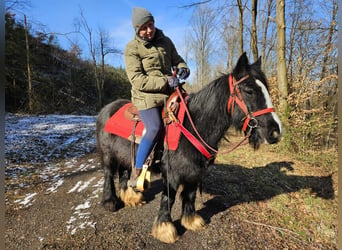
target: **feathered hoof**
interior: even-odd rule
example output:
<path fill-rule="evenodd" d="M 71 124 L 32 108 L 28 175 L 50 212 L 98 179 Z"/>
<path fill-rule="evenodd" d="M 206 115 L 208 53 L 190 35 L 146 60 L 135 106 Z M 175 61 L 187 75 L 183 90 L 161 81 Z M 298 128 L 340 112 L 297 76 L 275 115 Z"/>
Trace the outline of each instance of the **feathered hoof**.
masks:
<path fill-rule="evenodd" d="M 205 227 L 205 223 L 202 217 L 196 214 L 189 216 L 183 216 L 181 220 L 181 223 L 187 230 L 196 231 L 203 229 Z"/>
<path fill-rule="evenodd" d="M 152 231 L 152 236 L 162 242 L 170 244 L 176 242 L 179 238 L 177 231 L 175 227 L 172 222 L 162 222 L 160 223 L 156 222 L 153 224 Z"/>
<path fill-rule="evenodd" d="M 145 204 L 144 200 L 143 202 L 143 197 L 142 193 L 133 191 L 133 188 L 129 187 L 125 190 L 121 189 L 120 192 L 120 198 L 123 202 L 126 205 L 124 206 L 134 207 L 136 206 Z"/>

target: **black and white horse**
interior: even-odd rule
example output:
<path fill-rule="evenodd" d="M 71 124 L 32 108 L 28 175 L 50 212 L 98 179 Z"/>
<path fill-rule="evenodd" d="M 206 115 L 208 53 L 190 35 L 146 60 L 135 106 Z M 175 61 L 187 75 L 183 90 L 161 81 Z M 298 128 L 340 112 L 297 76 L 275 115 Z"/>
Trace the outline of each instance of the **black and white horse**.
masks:
<path fill-rule="evenodd" d="M 222 76 L 210 83 L 198 92 L 187 96 L 187 106 L 193 122 L 198 132 L 205 142 L 216 150 L 220 141 L 224 136 L 229 127 L 233 126 L 238 130 L 244 130 L 248 136 L 249 144 L 257 148 L 263 143 L 278 143 L 282 134 L 282 125 L 277 115 L 274 111 L 268 90 L 266 78 L 261 69 L 261 61 L 250 64 L 245 53 L 239 58 L 236 66 L 231 74 Z M 181 136 L 177 150 L 173 151 L 164 151 L 160 168 L 163 181 L 162 194 L 160 208 L 152 229 L 152 235 L 163 242 L 172 243 L 178 239 L 177 231 L 172 222 L 171 209 L 175 201 L 176 192 L 180 185 L 183 187 L 181 194 L 182 200 L 182 214 L 181 223 L 187 230 L 198 230 L 203 228 L 205 223 L 202 217 L 196 214 L 195 207 L 196 192 L 206 167 L 212 162 L 195 148 L 185 136 Z M 121 107 L 130 101 L 127 100 L 117 100 L 104 107 L 98 115 L 96 129 L 98 151 L 100 155 L 104 172 L 103 205 L 108 210 L 115 211 L 118 207 L 120 200 L 128 206 L 134 206 L 142 202 L 142 194 L 134 191 L 127 183 L 131 172 L 131 142 L 118 136 L 105 132 L 104 128 L 106 121 Z M 120 199 L 116 195 L 113 178 L 116 172 L 119 176 Z M 183 125 L 193 134 L 194 130 L 189 119 L 185 118 Z"/>

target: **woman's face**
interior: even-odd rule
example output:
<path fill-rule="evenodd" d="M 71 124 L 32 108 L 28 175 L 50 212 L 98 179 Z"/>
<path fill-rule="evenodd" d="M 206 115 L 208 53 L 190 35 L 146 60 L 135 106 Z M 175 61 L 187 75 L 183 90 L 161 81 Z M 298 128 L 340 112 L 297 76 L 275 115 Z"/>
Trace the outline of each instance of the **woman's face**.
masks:
<path fill-rule="evenodd" d="M 155 29 L 154 22 L 155 21 L 151 20 L 142 25 L 138 32 L 138 35 L 144 40 L 149 41 L 153 40 L 155 33 Z"/>

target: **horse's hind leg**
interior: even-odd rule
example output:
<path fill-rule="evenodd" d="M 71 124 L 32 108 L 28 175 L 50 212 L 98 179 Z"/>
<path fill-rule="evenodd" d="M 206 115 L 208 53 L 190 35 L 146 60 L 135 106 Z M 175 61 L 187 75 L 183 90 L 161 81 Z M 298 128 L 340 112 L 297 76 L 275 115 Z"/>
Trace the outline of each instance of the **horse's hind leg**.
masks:
<path fill-rule="evenodd" d="M 128 170 L 126 169 L 119 169 L 119 184 L 120 194 L 120 198 L 126 206 L 130 206 L 133 207 L 137 205 L 141 205 L 145 202 L 143 202 L 143 197 L 142 193 L 138 192 L 135 192 L 132 187 L 128 187 L 127 183 L 130 175 Z"/>
<path fill-rule="evenodd" d="M 116 195 L 114 183 L 113 179 L 115 170 L 112 164 L 110 156 L 108 155 L 103 154 L 101 158 L 101 162 L 104 173 L 104 182 L 103 191 L 102 204 L 104 208 L 110 211 L 114 211 L 117 209 L 118 199 Z"/>
<path fill-rule="evenodd" d="M 182 214 L 181 223 L 185 228 L 189 230 L 196 231 L 202 229 L 205 225 L 205 223 L 202 217 L 195 212 L 195 202 L 196 196 L 197 184 L 185 184 L 183 190 L 181 194 L 182 200 Z"/>
<path fill-rule="evenodd" d="M 177 232 L 176 228 L 172 222 L 171 215 L 171 209 L 174 203 L 176 194 L 176 190 L 170 187 L 169 188 L 169 192 L 168 192 L 166 184 L 164 184 L 163 189 L 161 201 L 160 208 L 158 215 L 158 216 L 155 221 L 152 228 L 152 236 L 161 241 L 167 243 L 173 243 L 179 238 Z M 165 181 L 164 179 L 164 183 L 166 183 Z"/>

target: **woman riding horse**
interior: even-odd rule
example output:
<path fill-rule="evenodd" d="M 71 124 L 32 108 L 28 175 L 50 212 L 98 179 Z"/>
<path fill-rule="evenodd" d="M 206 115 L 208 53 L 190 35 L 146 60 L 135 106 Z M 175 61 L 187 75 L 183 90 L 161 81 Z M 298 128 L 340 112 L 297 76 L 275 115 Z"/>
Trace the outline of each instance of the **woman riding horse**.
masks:
<path fill-rule="evenodd" d="M 132 15 L 132 21 L 135 32 L 135 38 L 127 44 L 125 51 L 125 58 L 126 70 L 129 80 L 132 85 L 131 93 L 134 106 L 138 109 L 140 117 L 145 127 L 146 132 L 142 138 L 138 149 L 135 164 L 135 174 L 132 175 L 130 185 L 135 186 L 141 172 L 144 164 L 154 145 L 163 125 L 161 117 L 162 106 L 165 100 L 172 92 L 173 88 L 179 86 L 179 78 L 172 76 L 171 68 L 176 67 L 180 79 L 185 79 L 190 75 L 190 70 L 182 58 L 178 53 L 172 41 L 159 29 L 155 27 L 154 17 L 148 10 L 138 7 L 134 7 Z"/>

